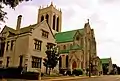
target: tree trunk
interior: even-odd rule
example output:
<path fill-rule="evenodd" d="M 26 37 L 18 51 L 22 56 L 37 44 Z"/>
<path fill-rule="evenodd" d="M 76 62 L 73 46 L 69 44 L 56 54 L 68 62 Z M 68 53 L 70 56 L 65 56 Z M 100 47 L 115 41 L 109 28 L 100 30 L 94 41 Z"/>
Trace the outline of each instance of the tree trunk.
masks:
<path fill-rule="evenodd" d="M 49 68 L 49 76 L 50 74 L 51 68 Z"/>
<path fill-rule="evenodd" d="M 48 68 L 46 65 L 46 73 L 47 75 Z"/>

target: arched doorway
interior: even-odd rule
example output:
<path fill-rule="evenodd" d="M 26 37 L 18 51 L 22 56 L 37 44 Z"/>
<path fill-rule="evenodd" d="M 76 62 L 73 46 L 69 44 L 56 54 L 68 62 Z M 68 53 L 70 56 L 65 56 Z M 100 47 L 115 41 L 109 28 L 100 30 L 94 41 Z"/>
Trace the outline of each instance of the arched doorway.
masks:
<path fill-rule="evenodd" d="M 77 63 L 74 61 L 72 64 L 72 69 L 78 68 L 77 67 Z"/>

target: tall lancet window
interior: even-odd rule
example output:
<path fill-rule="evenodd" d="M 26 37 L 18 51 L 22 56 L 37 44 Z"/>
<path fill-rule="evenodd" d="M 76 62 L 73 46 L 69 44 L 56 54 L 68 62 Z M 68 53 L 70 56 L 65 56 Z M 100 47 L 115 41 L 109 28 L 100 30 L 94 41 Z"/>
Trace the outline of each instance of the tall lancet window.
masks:
<path fill-rule="evenodd" d="M 62 66 L 62 59 L 60 55 L 59 60 L 59 68 L 63 67 Z"/>
<path fill-rule="evenodd" d="M 55 20 L 56 18 L 54 14 L 53 19 L 53 30 L 55 30 Z"/>
<path fill-rule="evenodd" d="M 46 22 L 49 23 L 49 15 L 47 13 L 46 18 Z"/>
<path fill-rule="evenodd" d="M 68 68 L 68 54 L 66 57 L 66 68 Z"/>
<path fill-rule="evenodd" d="M 42 14 L 41 19 L 41 23 L 44 19 L 44 16 Z"/>
<path fill-rule="evenodd" d="M 59 17 L 57 17 L 57 26 L 56 30 L 58 33 L 59 29 Z"/>

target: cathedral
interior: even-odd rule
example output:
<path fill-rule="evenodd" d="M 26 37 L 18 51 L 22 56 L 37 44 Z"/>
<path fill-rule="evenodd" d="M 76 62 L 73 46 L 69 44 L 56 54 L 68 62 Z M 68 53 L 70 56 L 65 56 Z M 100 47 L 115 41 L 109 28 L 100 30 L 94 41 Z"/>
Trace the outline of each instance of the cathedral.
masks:
<path fill-rule="evenodd" d="M 51 45 L 49 44 L 57 45 L 57 46 L 59 50 L 59 62 L 55 69 L 58 71 L 64 70 L 64 71 L 76 69 L 78 68 L 83 70 L 84 71 L 91 66 L 93 66 L 93 72 L 97 74 L 98 73 L 101 71 L 102 71 L 101 66 L 100 58 L 97 56 L 96 43 L 94 31 L 94 29 L 91 29 L 88 18 L 88 22 L 86 22 L 83 28 L 69 31 L 62 32 L 61 30 L 62 28 L 62 13 L 61 9 L 56 9 L 53 4 L 52 2 L 50 5 L 44 8 L 40 7 L 38 10 L 38 18 L 36 23 L 28 26 L 27 27 L 23 27 L 21 28 L 22 19 L 22 15 L 19 15 L 17 21 L 16 29 L 11 28 L 13 27 L 5 26 L 3 29 L 0 34 L 1 34 L 0 41 L 0 66 L 3 67 L 16 67 L 20 66 L 28 68 L 27 69 L 27 71 L 31 71 L 38 72 L 41 67 L 41 72 L 45 72 L 45 68 L 43 64 L 43 59 L 46 58 L 46 54 L 45 51 L 47 50 L 46 45 Z"/>

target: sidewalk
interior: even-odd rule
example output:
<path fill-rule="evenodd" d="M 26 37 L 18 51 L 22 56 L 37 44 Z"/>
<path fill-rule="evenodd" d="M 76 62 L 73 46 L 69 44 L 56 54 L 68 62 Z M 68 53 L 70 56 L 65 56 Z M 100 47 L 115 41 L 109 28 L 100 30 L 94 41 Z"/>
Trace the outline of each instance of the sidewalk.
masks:
<path fill-rule="evenodd" d="M 63 80 L 76 79 L 85 78 L 89 78 L 89 76 L 63 76 L 59 77 L 52 77 L 42 78 L 42 80 L 40 81 L 50 81 L 59 80 Z M 94 77 L 101 77 L 99 76 L 91 76 L 91 78 Z"/>

